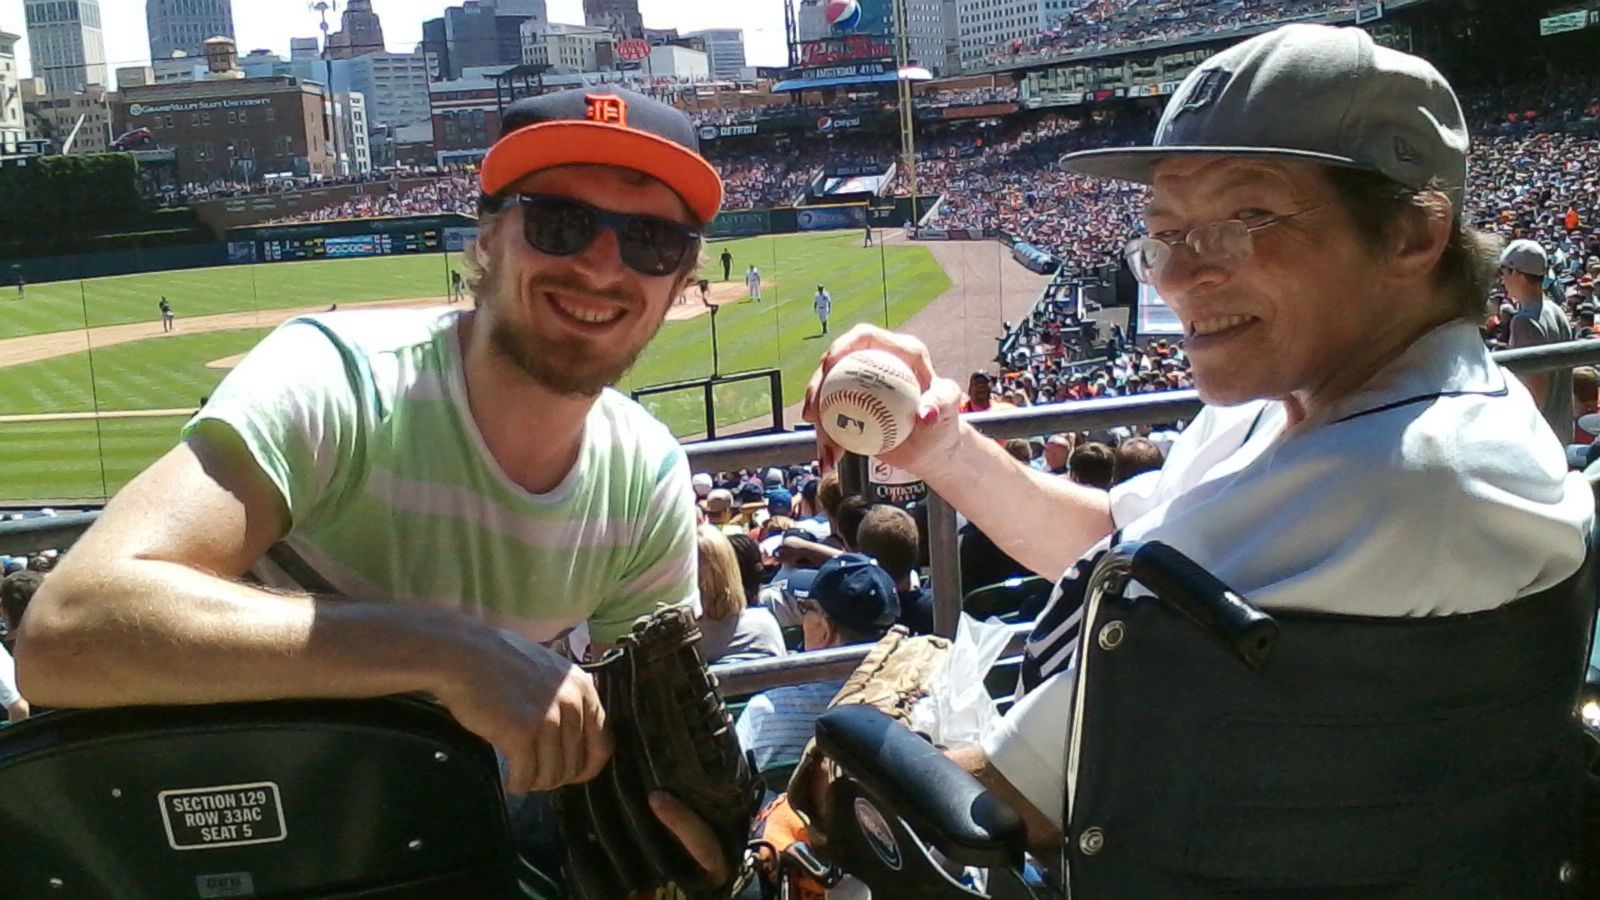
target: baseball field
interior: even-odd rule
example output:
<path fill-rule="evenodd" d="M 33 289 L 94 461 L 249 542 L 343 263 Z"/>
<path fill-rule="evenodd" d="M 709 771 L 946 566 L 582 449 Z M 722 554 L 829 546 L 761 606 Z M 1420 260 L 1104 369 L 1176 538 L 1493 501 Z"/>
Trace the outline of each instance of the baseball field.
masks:
<path fill-rule="evenodd" d="M 363 305 L 443 306 L 450 271 L 461 267 L 459 256 L 430 255 L 247 265 L 28 285 L 24 298 L 0 290 L 0 501 L 57 501 L 106 497 L 173 444 L 180 426 L 240 356 L 281 321 L 294 314 Z M 833 295 L 830 337 L 863 320 L 898 327 L 952 287 L 945 270 L 928 249 L 898 241 L 863 249 L 859 232 L 752 238 L 712 244 L 705 253 L 713 317 L 692 288 L 687 303 L 676 307 L 644 356 L 618 387 L 623 391 L 711 375 L 714 319 L 721 374 L 768 368 L 781 369 L 785 403 L 796 402 L 825 344 L 811 301 L 819 283 Z M 720 388 L 716 415 L 721 428 L 764 417 L 770 403 L 765 381 Z M 647 405 L 682 436 L 703 433 L 705 414 L 699 390 L 656 396 Z M 764 302 L 749 301 L 742 276 L 753 263 L 762 273 Z M 156 304 L 165 296 L 176 313 L 175 330 L 164 333 Z M 724 284 L 718 258 L 725 247 L 733 255 L 732 278 Z"/>

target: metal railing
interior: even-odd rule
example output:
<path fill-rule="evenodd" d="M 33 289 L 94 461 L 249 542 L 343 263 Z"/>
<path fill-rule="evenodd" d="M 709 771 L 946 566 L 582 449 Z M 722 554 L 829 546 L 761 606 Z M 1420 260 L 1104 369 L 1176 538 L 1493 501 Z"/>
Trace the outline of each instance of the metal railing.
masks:
<path fill-rule="evenodd" d="M 965 418 L 983 434 L 1000 440 L 1060 432 L 1100 430 L 1116 426 L 1161 424 L 1194 417 L 1202 405 L 1196 393 L 1190 390 L 1054 404 L 1023 409 L 971 414 Z M 726 693 L 739 696 L 779 685 L 844 678 L 865 655 L 869 647 L 857 646 L 714 667 Z M 815 436 L 809 431 L 701 442 L 684 448 L 693 470 L 717 470 L 811 462 L 816 456 Z M 963 595 L 956 543 L 957 511 L 931 490 L 928 499 L 928 521 L 936 632 L 953 636 L 960 614 Z M 98 516 L 96 512 L 0 522 L 0 554 L 18 554 L 53 548 L 66 550 Z M 1514 373 L 1528 373 L 1600 363 L 1599 339 L 1496 352 L 1493 359 Z M 1018 653 L 1029 626 L 1015 624 L 1008 654 Z"/>

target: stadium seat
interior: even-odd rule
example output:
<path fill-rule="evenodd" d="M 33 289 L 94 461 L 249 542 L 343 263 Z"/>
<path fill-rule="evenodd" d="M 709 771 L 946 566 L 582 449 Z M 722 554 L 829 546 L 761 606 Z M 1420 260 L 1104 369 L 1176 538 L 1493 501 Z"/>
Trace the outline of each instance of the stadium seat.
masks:
<path fill-rule="evenodd" d="M 963 611 L 981 620 L 993 616 L 1005 617 L 1010 616 L 1019 621 L 1037 617 L 1054 586 L 1048 579 L 1036 576 L 1010 579 L 967 592 L 963 600 Z"/>
<path fill-rule="evenodd" d="M 115 897 L 124 900 L 232 897 L 387 900 L 523 897 L 495 755 L 488 745 L 461 729 L 443 709 L 419 699 L 391 698 L 371 701 L 301 701 L 173 708 L 132 708 L 48 713 L 0 732 L 0 896 L 12 900 Z"/>

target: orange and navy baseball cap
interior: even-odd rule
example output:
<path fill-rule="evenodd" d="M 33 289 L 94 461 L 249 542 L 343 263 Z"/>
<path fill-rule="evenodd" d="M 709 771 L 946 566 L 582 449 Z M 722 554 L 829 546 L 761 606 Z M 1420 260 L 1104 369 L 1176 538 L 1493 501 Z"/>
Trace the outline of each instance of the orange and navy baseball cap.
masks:
<path fill-rule="evenodd" d="M 708 224 L 719 210 L 723 197 L 722 179 L 700 153 L 695 127 L 684 113 L 651 97 L 621 88 L 608 86 L 560 91 L 519 100 L 507 107 L 502 117 L 502 134 L 485 157 L 480 170 L 481 190 L 486 198 L 495 198 L 527 174 L 564 165 L 604 165 L 631 169 L 655 178 L 676 192 L 700 221 Z"/>

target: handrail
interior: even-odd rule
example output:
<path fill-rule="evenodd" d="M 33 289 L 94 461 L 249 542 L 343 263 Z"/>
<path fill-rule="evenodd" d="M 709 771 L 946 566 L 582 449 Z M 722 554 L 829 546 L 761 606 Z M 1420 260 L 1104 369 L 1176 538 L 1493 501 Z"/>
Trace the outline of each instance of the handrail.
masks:
<path fill-rule="evenodd" d="M 871 650 L 872 644 L 857 644 L 800 654 L 794 654 L 755 661 L 715 665 L 711 667 L 725 696 L 743 696 L 785 685 L 847 678 Z M 1032 626 L 1031 622 L 1006 625 L 1009 632 L 1008 642 L 1001 658 L 1020 654 Z"/>
<path fill-rule="evenodd" d="M 49 517 L 43 516 L 0 522 L 0 554 L 19 555 L 51 549 L 67 549 L 98 517 L 98 511 L 63 514 Z"/>
<path fill-rule="evenodd" d="M 1154 425 L 1193 417 L 1202 405 L 1195 391 L 1185 390 L 1118 398 L 1073 401 L 1021 409 L 970 414 L 967 418 L 981 433 L 995 438 L 1030 437 L 1054 432 L 1099 430 L 1119 425 Z M 780 685 L 845 677 L 866 653 L 866 647 L 849 647 L 770 660 L 713 667 L 729 695 L 740 695 Z M 698 470 L 730 469 L 745 466 L 807 462 L 815 458 L 814 433 L 799 432 L 701 442 L 685 447 L 691 465 Z M 953 636 L 963 599 L 958 557 L 954 550 L 956 510 L 931 491 L 928 502 L 930 543 L 941 551 L 931 554 L 936 631 Z M 92 512 L 0 522 L 0 554 L 18 554 L 53 548 L 66 549 L 99 514 Z M 1519 374 L 1600 363 L 1600 341 L 1585 340 L 1493 353 L 1494 361 Z M 1016 653 L 1030 625 L 1015 624 L 1008 653 Z"/>

